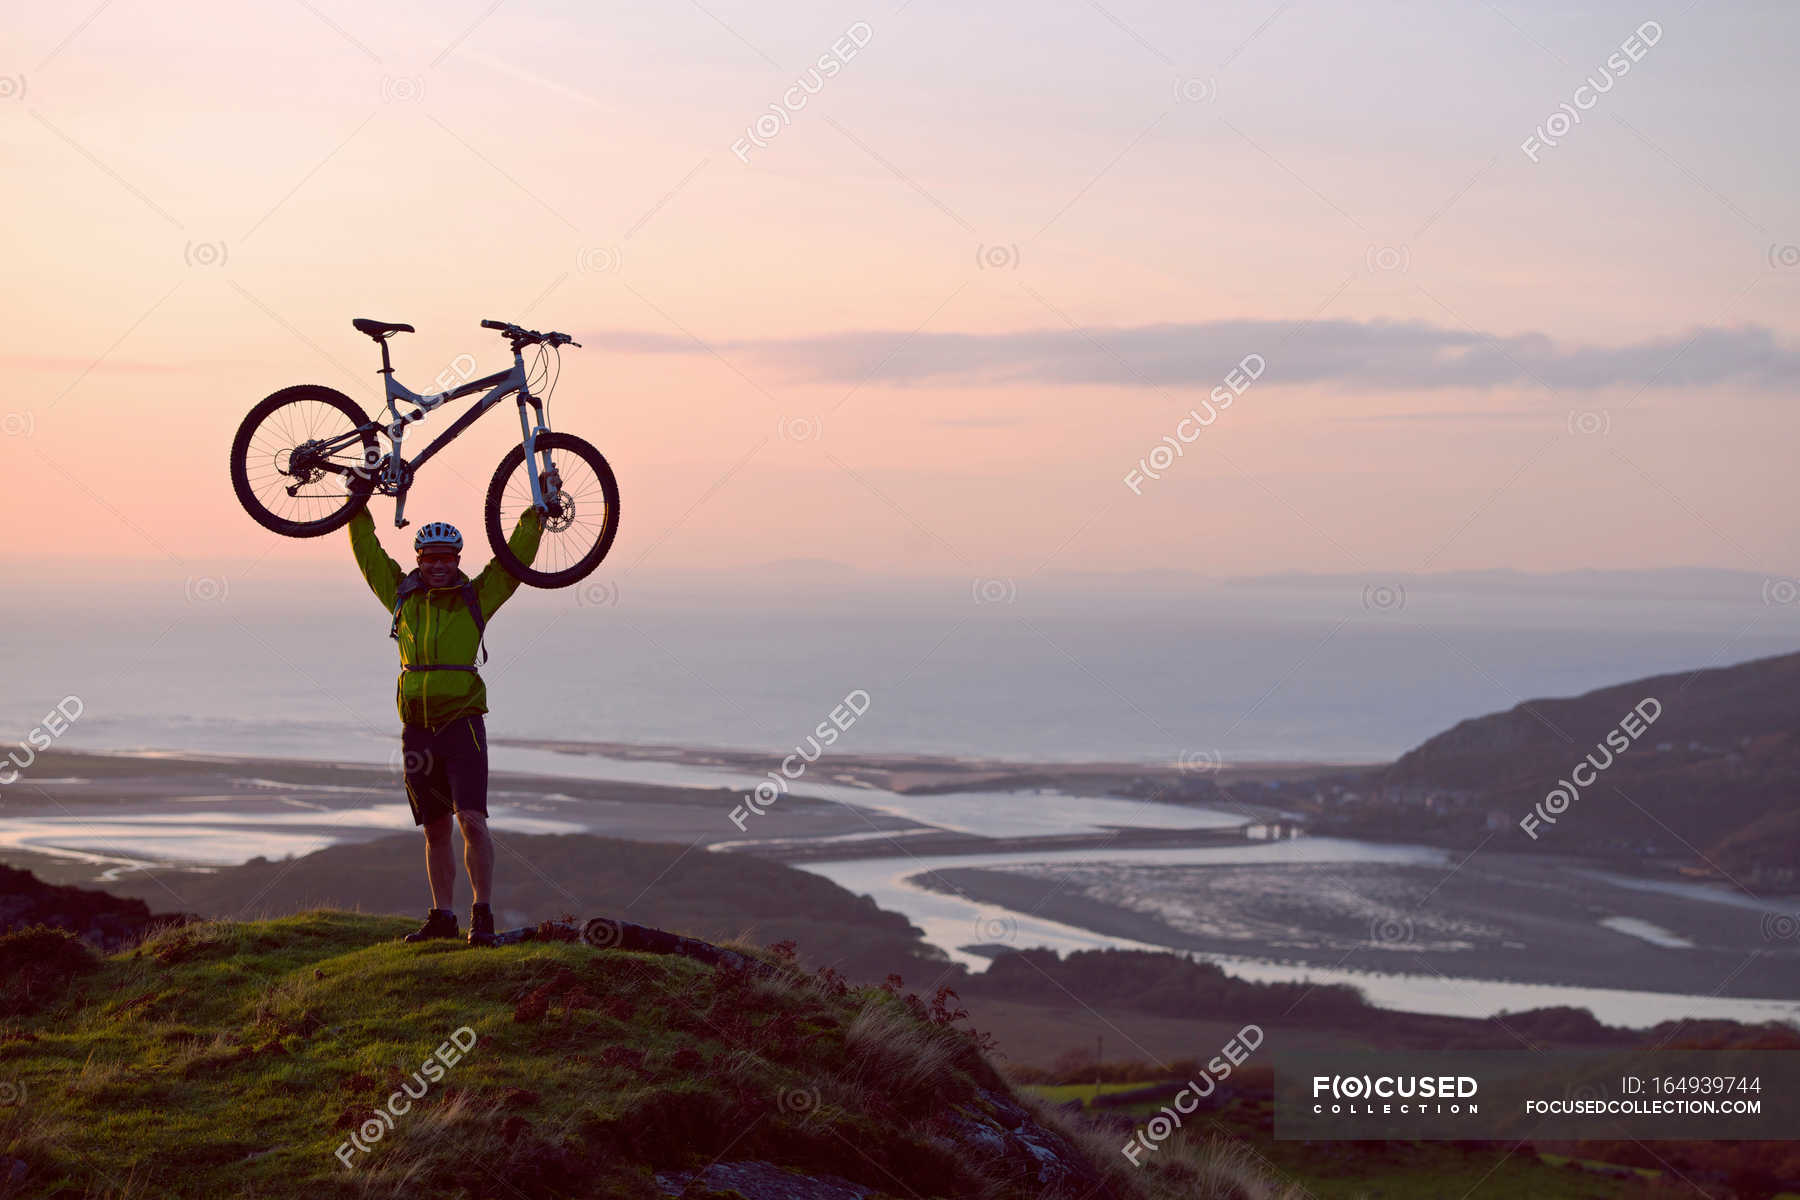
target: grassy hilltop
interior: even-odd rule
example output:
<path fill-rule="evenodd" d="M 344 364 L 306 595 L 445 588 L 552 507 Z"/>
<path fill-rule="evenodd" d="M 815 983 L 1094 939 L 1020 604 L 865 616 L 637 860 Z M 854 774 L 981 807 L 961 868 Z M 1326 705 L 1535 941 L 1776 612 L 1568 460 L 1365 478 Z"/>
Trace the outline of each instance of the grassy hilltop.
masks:
<path fill-rule="evenodd" d="M 1121 1166 L 1111 1138 L 1095 1139 L 1020 1101 L 993 1070 L 947 997 L 910 997 L 903 987 L 848 988 L 833 972 L 802 974 L 782 950 L 754 952 L 769 970 L 718 969 L 690 959 L 543 941 L 480 951 L 447 941 L 412 947 L 394 941 L 413 921 L 322 910 L 254 923 L 206 922 L 167 930 L 103 960 L 63 932 L 32 928 L 0 940 L 0 1196 L 216 1197 L 425 1195 L 446 1197 L 635 1196 L 855 1198 L 918 1196 L 1045 1197 L 1277 1196 L 1252 1167 L 1230 1155 L 1183 1153 L 1136 1172 Z"/>
<path fill-rule="evenodd" d="M 505 834 L 501 846 L 507 876 L 495 912 L 502 924 L 523 924 L 565 912 L 581 920 L 599 913 L 717 941 L 752 936 L 761 943 L 794 940 L 812 966 L 832 965 L 847 975 L 879 981 L 891 970 L 913 975 L 930 964 L 941 971 L 945 959 L 902 914 L 886 911 L 822 877 L 750 855 L 695 850 L 691 845 L 641 842 L 586 834 L 533 835 Z M 159 869 L 156 879 L 132 876 L 106 890 L 165 908 L 173 902 L 201 915 L 242 919 L 285 915 L 322 907 L 413 915 L 426 904 L 416 831 L 363 842 L 335 844 L 292 860 L 251 859 L 248 863 L 190 875 Z M 467 885 L 459 881 L 459 905 L 466 925 Z"/>

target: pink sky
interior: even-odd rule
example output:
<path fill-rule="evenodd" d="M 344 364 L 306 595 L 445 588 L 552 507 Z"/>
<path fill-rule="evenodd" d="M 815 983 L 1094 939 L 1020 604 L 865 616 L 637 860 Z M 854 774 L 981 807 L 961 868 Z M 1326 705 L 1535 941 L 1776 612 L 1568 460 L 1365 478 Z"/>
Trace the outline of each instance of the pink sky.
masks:
<path fill-rule="evenodd" d="M 17 13 L 0 54 L 14 297 L 0 349 L 14 382 L 0 408 L 0 481 L 11 566 L 120 559 L 301 564 L 343 548 L 274 538 L 236 507 L 225 456 L 236 422 L 261 396 L 294 382 L 327 383 L 374 410 L 378 356 L 351 317 L 414 323 L 393 345 L 399 378 L 419 390 L 460 352 L 505 365 L 484 316 L 574 333 L 551 420 L 599 445 L 620 476 L 625 517 L 608 571 L 735 567 L 806 555 L 871 569 L 1015 576 L 1046 568 L 1359 571 L 1713 565 L 1790 575 L 1797 494 L 1792 458 L 1799 274 L 1791 143 L 1793 15 L 1777 7 L 1661 15 L 1658 39 L 1561 140 L 1532 159 L 1520 145 L 1643 24 L 1638 8 L 1252 5 L 1203 21 L 1176 5 L 940 8 L 921 2 L 870 9 L 712 4 L 619 14 L 463 5 L 183 6 L 181 16 L 124 5 Z M 492 415 L 424 473 L 408 512 L 478 530 L 481 493 L 515 426 L 510 409 Z M 1269 367 L 1160 477 L 1133 491 L 1126 476 L 1246 354 Z M 860 21 L 864 43 L 745 162 L 732 146 Z"/>

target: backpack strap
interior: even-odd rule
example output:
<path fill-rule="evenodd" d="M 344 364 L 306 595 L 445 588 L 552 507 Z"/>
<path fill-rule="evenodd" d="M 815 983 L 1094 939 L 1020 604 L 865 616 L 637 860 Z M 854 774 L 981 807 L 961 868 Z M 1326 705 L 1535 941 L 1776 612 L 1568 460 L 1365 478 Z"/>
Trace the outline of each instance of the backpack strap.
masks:
<path fill-rule="evenodd" d="M 407 598 L 422 586 L 416 569 L 406 574 L 398 585 L 396 599 L 393 610 L 390 637 L 397 641 L 403 606 Z"/>
<path fill-rule="evenodd" d="M 478 629 L 478 662 L 485 662 L 488 656 L 485 647 L 485 618 L 480 606 L 478 592 L 474 582 L 465 576 L 460 589 L 462 597 Z M 426 588 L 417 568 L 406 575 L 398 585 L 389 636 L 397 642 L 404 603 L 413 594 Z M 404 670 L 454 670 L 475 671 L 476 667 L 442 664 L 428 664 L 422 665 L 402 664 Z"/>
<path fill-rule="evenodd" d="M 488 656 L 485 647 L 485 618 L 480 605 L 478 592 L 474 582 L 465 576 L 462 588 L 462 592 L 465 603 L 477 627 L 478 633 L 478 662 L 485 662 Z"/>

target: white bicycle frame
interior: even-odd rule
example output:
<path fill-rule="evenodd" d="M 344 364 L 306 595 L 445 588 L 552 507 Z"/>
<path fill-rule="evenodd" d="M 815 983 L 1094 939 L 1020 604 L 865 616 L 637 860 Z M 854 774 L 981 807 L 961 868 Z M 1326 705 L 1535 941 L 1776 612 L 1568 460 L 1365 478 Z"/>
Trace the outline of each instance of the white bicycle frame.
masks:
<path fill-rule="evenodd" d="M 415 472 L 437 452 L 509 393 L 517 392 L 525 463 L 530 464 L 529 479 L 533 502 L 541 514 L 547 509 L 534 450 L 538 436 L 548 431 L 541 400 L 529 394 L 521 347 L 514 348 L 514 363 L 510 369 L 467 382 L 445 392 L 419 395 L 395 379 L 385 339 L 381 341 L 388 419 L 382 430 L 390 441 L 390 450 L 380 474 L 384 488 L 396 496 L 395 527 L 405 528 L 404 509 L 411 478 L 402 472 Z M 434 439 L 416 459 L 404 461 L 401 454 L 405 427 L 450 401 L 486 389 L 492 389 Z M 546 449 L 542 473 L 555 471 Z M 411 412 L 402 413 L 397 406 L 403 402 L 417 406 Z M 535 425 L 527 413 L 528 406 L 536 415 Z"/>

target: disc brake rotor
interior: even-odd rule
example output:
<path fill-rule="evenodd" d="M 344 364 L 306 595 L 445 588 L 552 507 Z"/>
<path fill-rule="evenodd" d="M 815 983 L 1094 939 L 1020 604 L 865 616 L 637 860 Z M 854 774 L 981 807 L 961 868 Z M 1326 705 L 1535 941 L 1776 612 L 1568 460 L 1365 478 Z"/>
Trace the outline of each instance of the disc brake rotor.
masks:
<path fill-rule="evenodd" d="M 569 528 L 575 518 L 575 507 L 573 498 L 561 492 L 560 472 L 553 469 L 539 473 L 539 484 L 546 503 L 545 529 L 551 532 L 562 532 Z"/>

